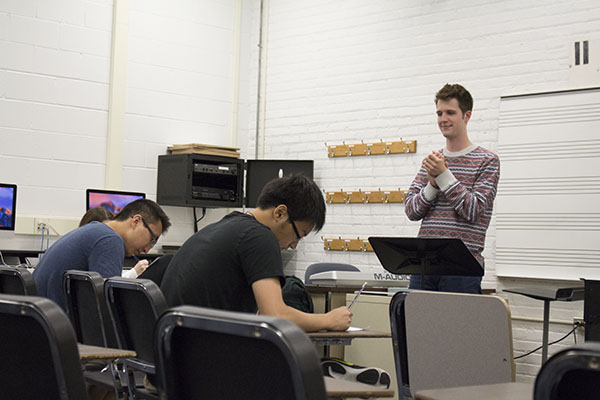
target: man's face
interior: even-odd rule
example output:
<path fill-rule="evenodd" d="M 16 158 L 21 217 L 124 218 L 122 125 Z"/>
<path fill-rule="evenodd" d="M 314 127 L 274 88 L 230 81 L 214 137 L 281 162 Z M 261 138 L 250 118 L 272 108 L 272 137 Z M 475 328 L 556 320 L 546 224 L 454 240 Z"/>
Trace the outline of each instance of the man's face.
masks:
<path fill-rule="evenodd" d="M 162 225 L 160 220 L 155 223 L 147 223 L 139 214 L 132 217 L 129 222 L 131 229 L 125 240 L 126 254 L 128 256 L 138 254 L 147 253 L 156 243 L 162 232 Z"/>
<path fill-rule="evenodd" d="M 450 139 L 454 139 L 466 134 L 466 127 L 471 115 L 470 109 L 463 114 L 459 106 L 457 99 L 453 98 L 447 101 L 438 100 L 436 106 L 437 120 L 439 128 L 445 138 Z"/>
<path fill-rule="evenodd" d="M 280 249 L 283 250 L 290 248 L 295 249 L 297 246 L 300 240 L 311 232 L 314 226 L 312 223 L 304 221 L 293 221 L 288 218 L 285 222 L 281 224 L 273 231 L 277 238 L 279 243 Z M 297 228 L 297 235 L 294 226 Z"/>

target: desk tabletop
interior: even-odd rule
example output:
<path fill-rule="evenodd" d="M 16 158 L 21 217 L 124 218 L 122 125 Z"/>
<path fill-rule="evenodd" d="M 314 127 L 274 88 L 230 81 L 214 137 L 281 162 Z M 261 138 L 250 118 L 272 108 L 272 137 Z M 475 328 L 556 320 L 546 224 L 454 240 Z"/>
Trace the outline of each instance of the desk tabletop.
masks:
<path fill-rule="evenodd" d="M 121 358 L 131 358 L 136 357 L 136 351 L 109 348 L 98 346 L 94 346 L 78 343 L 78 348 L 81 361 L 100 360 L 111 360 Z"/>
<path fill-rule="evenodd" d="M 574 301 L 583 300 L 584 296 L 584 286 L 582 282 L 581 284 L 576 284 L 567 287 L 563 285 L 561 286 L 552 285 L 543 287 L 530 287 L 508 288 L 502 290 L 505 292 L 519 294 L 536 299 L 540 300 L 555 301 L 553 300 L 564 301 Z"/>
<path fill-rule="evenodd" d="M 369 398 L 373 397 L 377 398 L 384 397 L 394 397 L 394 391 L 390 389 L 386 389 L 357 382 L 354 382 L 331 378 L 326 376 L 324 378 L 327 395 L 330 398 L 342 398 L 349 397 Z"/>
<path fill-rule="evenodd" d="M 531 400 L 533 397 L 533 384 L 512 382 L 506 383 L 458 387 L 450 388 L 422 390 L 416 393 L 415 400 L 478 400 L 482 399 L 491 400 Z"/>
<path fill-rule="evenodd" d="M 352 293 L 360 290 L 362 285 L 350 286 L 329 286 L 309 284 L 305 286 L 309 293 Z M 380 292 L 384 294 L 388 292 L 388 287 L 378 287 L 366 285 L 365 289 L 367 291 Z"/>
<path fill-rule="evenodd" d="M 364 330 L 352 331 L 325 331 L 311 332 L 307 335 L 312 339 L 328 339 L 335 338 L 344 339 L 367 338 L 391 338 L 391 332 L 385 332 L 375 331 L 363 329 Z"/>
<path fill-rule="evenodd" d="M 320 293 L 353 293 L 361 289 L 361 285 L 353 286 L 327 286 L 310 284 L 305 286 L 309 293 L 317 294 Z M 365 288 L 365 291 L 370 292 L 381 292 L 382 295 L 389 293 L 388 287 L 376 287 L 367 285 Z M 496 293 L 496 289 L 487 287 L 482 289 L 482 294 L 492 294 Z M 396 292 L 390 292 L 390 298 Z M 407 289 L 401 286 L 395 288 Z"/>

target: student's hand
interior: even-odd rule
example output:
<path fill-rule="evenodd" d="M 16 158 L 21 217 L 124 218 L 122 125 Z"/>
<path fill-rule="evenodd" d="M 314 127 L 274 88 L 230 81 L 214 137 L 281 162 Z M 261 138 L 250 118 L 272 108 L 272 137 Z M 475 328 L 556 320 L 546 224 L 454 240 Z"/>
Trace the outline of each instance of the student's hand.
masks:
<path fill-rule="evenodd" d="M 328 328 L 329 330 L 336 331 L 345 331 L 350 327 L 351 321 L 353 315 L 352 311 L 345 306 L 343 306 L 330 311 L 326 315 L 328 318 L 330 326 Z"/>
<path fill-rule="evenodd" d="M 447 170 L 447 163 L 443 155 L 439 152 L 434 150 L 423 160 L 423 166 L 426 170 L 428 174 L 435 178 L 436 177 L 441 174 Z"/>
<path fill-rule="evenodd" d="M 148 267 L 149 263 L 148 260 L 144 259 L 141 260 L 133 267 L 135 270 L 138 276 L 142 274 Z"/>

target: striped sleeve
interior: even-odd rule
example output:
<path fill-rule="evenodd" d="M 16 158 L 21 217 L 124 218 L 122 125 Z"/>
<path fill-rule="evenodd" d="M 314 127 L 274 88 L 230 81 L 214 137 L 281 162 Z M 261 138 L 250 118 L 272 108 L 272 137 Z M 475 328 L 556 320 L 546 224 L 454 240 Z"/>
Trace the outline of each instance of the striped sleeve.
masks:
<path fill-rule="evenodd" d="M 405 201 L 405 212 L 408 218 L 413 221 L 421 220 L 427 213 L 430 208 L 435 204 L 437 199 L 429 200 L 423 194 L 428 182 L 426 169 L 421 168 L 411 185 L 407 193 Z"/>
<path fill-rule="evenodd" d="M 455 181 L 452 185 L 443 191 L 444 195 L 458 216 L 470 222 L 477 222 L 481 217 L 485 211 L 491 209 L 495 197 L 499 178 L 500 166 L 499 159 L 496 154 L 489 153 L 491 156 L 485 160 L 477 171 L 474 181 L 470 187 L 467 186 L 459 181 Z"/>

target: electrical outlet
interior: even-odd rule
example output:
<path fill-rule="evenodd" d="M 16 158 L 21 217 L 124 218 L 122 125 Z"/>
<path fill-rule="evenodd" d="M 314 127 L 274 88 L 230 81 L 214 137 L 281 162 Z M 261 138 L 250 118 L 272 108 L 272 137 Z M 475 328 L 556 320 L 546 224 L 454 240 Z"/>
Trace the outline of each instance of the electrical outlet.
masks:
<path fill-rule="evenodd" d="M 40 232 L 44 229 L 48 227 L 49 222 L 48 218 L 34 218 L 34 227 L 36 231 L 36 232 Z"/>
<path fill-rule="evenodd" d="M 583 327 L 585 326 L 585 322 L 583 318 L 574 318 L 573 320 L 573 324 L 579 324 L 579 327 Z"/>

